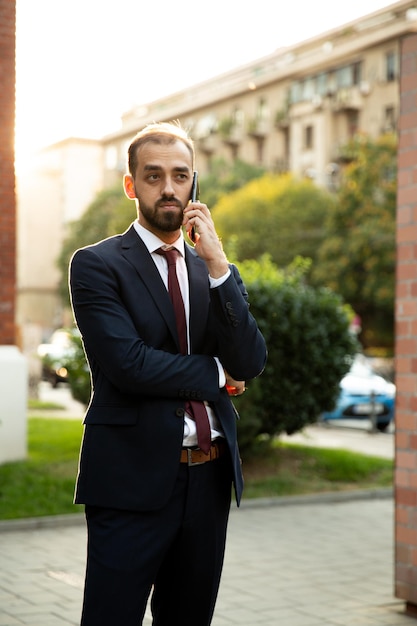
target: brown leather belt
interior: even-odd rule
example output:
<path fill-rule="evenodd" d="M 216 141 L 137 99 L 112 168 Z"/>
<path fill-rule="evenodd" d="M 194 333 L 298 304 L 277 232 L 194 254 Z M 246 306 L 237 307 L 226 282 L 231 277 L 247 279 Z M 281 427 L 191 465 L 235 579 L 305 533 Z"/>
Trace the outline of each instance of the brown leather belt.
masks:
<path fill-rule="evenodd" d="M 216 460 L 225 454 L 227 449 L 227 443 L 222 439 L 218 439 L 212 442 L 210 450 L 207 454 L 200 449 L 187 448 L 183 448 L 181 452 L 180 462 L 188 464 L 190 466 L 203 464 L 210 461 Z"/>

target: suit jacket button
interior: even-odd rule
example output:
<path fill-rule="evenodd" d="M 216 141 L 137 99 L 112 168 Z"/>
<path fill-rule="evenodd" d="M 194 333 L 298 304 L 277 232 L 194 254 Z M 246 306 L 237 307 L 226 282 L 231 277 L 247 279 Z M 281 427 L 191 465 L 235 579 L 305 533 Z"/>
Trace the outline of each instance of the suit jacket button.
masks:
<path fill-rule="evenodd" d="M 185 414 L 185 410 L 182 408 L 177 408 L 175 412 L 176 416 L 182 418 L 183 418 Z"/>

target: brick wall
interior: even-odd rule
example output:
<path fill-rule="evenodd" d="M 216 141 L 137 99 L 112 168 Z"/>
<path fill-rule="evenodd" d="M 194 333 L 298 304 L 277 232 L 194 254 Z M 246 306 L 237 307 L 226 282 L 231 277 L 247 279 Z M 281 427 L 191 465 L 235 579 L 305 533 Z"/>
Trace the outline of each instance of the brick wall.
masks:
<path fill-rule="evenodd" d="M 396 306 L 396 377 L 397 391 L 396 422 L 395 523 L 395 593 L 397 597 L 405 600 L 407 612 L 417 617 L 417 34 L 413 34 L 402 39 L 401 62 L 400 97 L 401 106 L 399 127 L 398 175 L 397 224 L 397 283 Z"/>
<path fill-rule="evenodd" d="M 16 343 L 15 318 L 16 247 L 16 212 L 14 162 L 14 131 L 15 109 L 15 44 L 16 4 L 15 0 L 0 0 L 0 345 L 11 345 Z"/>

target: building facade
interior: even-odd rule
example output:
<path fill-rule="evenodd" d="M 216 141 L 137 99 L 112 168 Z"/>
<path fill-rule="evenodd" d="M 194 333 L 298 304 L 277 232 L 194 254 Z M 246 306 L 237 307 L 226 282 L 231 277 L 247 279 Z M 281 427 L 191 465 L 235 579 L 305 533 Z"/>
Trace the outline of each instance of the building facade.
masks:
<path fill-rule="evenodd" d="M 196 144 L 198 166 L 201 174 L 208 172 L 213 158 L 240 159 L 277 172 L 288 171 L 314 179 L 317 184 L 331 188 L 336 184 L 343 145 L 358 132 L 365 132 L 373 137 L 396 130 L 399 106 L 399 91 L 398 87 L 400 38 L 412 29 L 417 19 L 417 2 L 404 0 L 387 8 L 297 45 L 279 50 L 254 62 L 178 93 L 131 110 L 123 116 L 121 130 L 104 138 L 106 179 L 110 181 L 125 168 L 126 147 L 134 133 L 148 122 L 179 120 L 190 132 Z"/>
<path fill-rule="evenodd" d="M 47 340 L 55 329 L 69 322 L 69 315 L 62 306 L 57 290 L 60 277 L 57 260 L 70 223 L 80 218 L 85 209 L 103 187 L 102 145 L 100 141 L 85 139 L 69 138 L 50 146 L 39 152 L 32 169 L 17 180 L 18 209 L 18 266 L 17 321 L 25 351 L 33 369 L 40 368 L 35 352 L 38 344 Z"/>

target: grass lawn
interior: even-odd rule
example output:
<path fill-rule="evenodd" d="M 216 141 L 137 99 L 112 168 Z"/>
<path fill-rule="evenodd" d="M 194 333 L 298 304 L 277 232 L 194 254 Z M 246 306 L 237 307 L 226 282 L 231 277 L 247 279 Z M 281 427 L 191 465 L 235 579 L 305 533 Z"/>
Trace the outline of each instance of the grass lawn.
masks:
<path fill-rule="evenodd" d="M 29 398 L 28 403 L 28 407 L 29 411 L 33 411 L 40 412 L 42 411 L 46 413 L 53 410 L 64 410 L 65 406 L 61 404 L 53 402 L 41 400 L 37 399 Z"/>
<path fill-rule="evenodd" d="M 8 519 L 69 513 L 74 513 L 82 510 L 72 504 L 75 477 L 77 470 L 78 454 L 82 430 L 81 422 L 77 420 L 30 418 L 28 422 L 28 460 L 8 463 L 0 465 L 0 519 Z"/>
<path fill-rule="evenodd" d="M 245 488 L 244 497 L 249 498 L 282 496 L 357 489 L 370 489 L 391 487 L 393 483 L 393 461 L 344 450 L 308 447 L 296 444 L 285 444 L 277 441 L 274 446 L 266 450 L 263 454 L 244 461 Z"/>
<path fill-rule="evenodd" d="M 29 452 L 27 461 L 0 464 L 0 519 L 12 519 L 81 512 L 81 507 L 74 506 L 72 502 L 82 428 L 80 421 L 76 420 L 45 418 L 29 418 L 28 423 L 28 444 Z M 393 483 L 393 461 L 345 451 L 306 447 L 278 442 L 271 448 L 264 448 L 260 454 L 243 460 L 243 464 L 246 486 L 244 496 L 248 498 L 280 496 L 349 489 L 388 487 Z"/>

